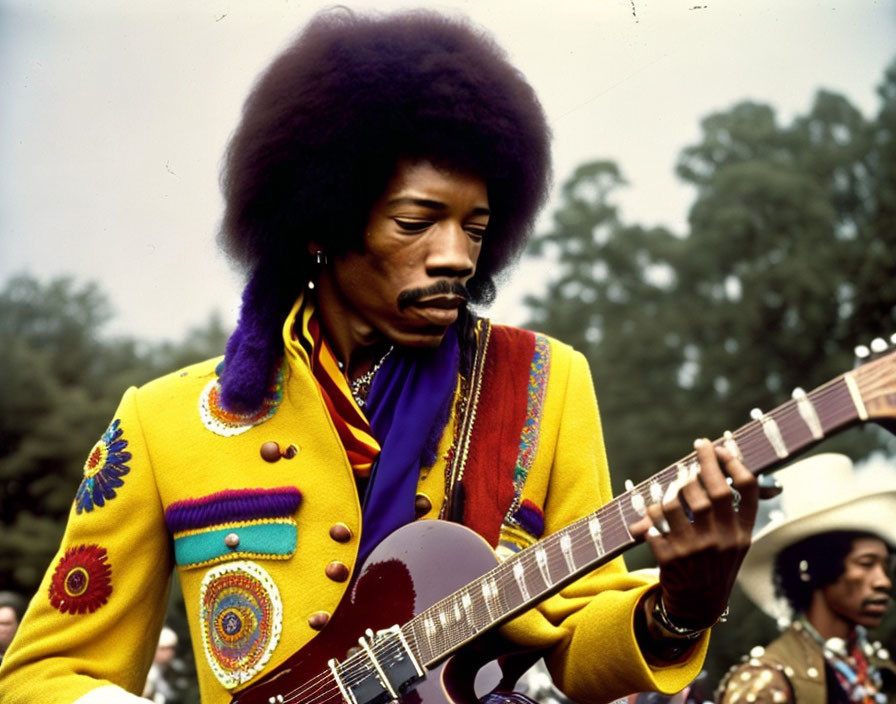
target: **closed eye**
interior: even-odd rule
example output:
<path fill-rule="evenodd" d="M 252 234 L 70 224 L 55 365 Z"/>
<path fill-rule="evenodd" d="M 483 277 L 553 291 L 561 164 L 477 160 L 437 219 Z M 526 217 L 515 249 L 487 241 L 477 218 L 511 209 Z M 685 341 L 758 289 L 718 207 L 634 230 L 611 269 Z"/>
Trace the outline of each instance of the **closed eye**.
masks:
<path fill-rule="evenodd" d="M 471 238 L 476 241 L 481 241 L 486 233 L 486 227 L 477 227 L 467 226 L 466 231 Z"/>
<path fill-rule="evenodd" d="M 409 233 L 418 233 L 428 228 L 433 222 L 426 220 L 417 221 L 419 220 L 406 220 L 394 218 L 394 222 L 399 226 L 399 228 Z"/>

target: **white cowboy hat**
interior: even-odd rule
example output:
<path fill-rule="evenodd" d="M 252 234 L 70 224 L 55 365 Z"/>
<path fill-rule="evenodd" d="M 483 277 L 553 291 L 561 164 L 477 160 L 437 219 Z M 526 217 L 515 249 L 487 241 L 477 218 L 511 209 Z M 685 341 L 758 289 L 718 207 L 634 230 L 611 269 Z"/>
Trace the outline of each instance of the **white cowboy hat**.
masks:
<path fill-rule="evenodd" d="M 896 546 L 896 477 L 882 483 L 878 477 L 868 477 L 877 481 L 875 487 L 858 479 L 850 459 L 842 454 L 822 453 L 797 462 L 777 472 L 776 477 L 782 486 L 781 510 L 773 512 L 769 523 L 753 537 L 752 544 L 740 570 L 738 580 L 745 593 L 766 613 L 778 620 L 790 617 L 790 610 L 785 600 L 776 596 L 773 581 L 774 559 L 786 547 L 812 535 L 835 530 L 867 531 L 881 537 L 892 546 Z"/>

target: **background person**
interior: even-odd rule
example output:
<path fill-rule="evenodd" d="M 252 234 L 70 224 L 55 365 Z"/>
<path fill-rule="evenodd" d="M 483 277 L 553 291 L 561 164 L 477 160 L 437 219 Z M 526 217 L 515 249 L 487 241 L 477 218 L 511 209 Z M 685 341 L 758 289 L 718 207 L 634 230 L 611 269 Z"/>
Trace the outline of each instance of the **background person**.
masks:
<path fill-rule="evenodd" d="M 878 626 L 891 602 L 894 545 L 896 540 L 896 482 L 872 489 L 859 485 L 849 457 L 825 452 L 796 463 L 775 474 L 782 486 L 783 512 L 756 535 L 739 579 L 746 593 L 769 615 L 787 625 L 781 636 L 765 648 L 755 647 L 746 661 L 732 669 L 721 683 L 716 699 L 724 704 L 787 702 L 801 704 L 821 702 L 896 702 L 896 669 L 885 648 L 868 640 L 867 629 Z"/>
<path fill-rule="evenodd" d="M 161 631 L 152 664 L 148 673 L 142 696 L 158 704 L 165 704 L 173 699 L 175 694 L 174 688 L 169 680 L 171 666 L 175 659 L 178 637 L 175 631 L 166 625 Z"/>
<path fill-rule="evenodd" d="M 21 619 L 25 610 L 25 599 L 16 593 L 3 590 L 0 594 L 0 661 L 1 663 L 17 631 Z"/>

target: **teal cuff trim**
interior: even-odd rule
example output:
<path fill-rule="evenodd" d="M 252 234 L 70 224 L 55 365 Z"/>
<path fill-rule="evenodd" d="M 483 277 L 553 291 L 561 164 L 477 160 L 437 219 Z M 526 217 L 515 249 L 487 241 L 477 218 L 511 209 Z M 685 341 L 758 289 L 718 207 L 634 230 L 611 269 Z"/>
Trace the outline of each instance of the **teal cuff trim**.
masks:
<path fill-rule="evenodd" d="M 175 538 L 174 543 L 176 563 L 180 566 L 188 566 L 213 560 L 226 556 L 239 557 L 249 553 L 261 556 L 280 557 L 288 557 L 295 553 L 297 541 L 297 527 L 295 523 L 264 523 L 211 530 L 204 532 Z M 231 549 L 225 542 L 225 538 L 231 534 L 237 534 L 240 543 Z"/>

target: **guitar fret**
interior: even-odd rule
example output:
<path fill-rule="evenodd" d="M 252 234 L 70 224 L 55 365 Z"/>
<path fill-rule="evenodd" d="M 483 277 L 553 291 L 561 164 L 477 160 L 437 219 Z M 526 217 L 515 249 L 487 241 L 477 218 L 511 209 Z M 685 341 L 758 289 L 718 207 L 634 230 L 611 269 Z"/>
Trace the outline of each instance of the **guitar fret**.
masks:
<path fill-rule="evenodd" d="M 844 374 L 844 381 L 849 392 L 850 396 L 859 418 L 864 421 L 868 419 L 868 415 L 862 397 L 855 380 L 852 374 Z"/>
<path fill-rule="evenodd" d="M 588 523 L 588 527 L 591 539 L 599 556 L 604 555 L 604 549 L 602 539 L 602 527 L 599 520 L 596 516 L 591 518 Z"/>
<path fill-rule="evenodd" d="M 554 582 L 552 582 L 548 566 L 548 559 L 544 546 L 538 546 L 535 550 L 535 557 L 537 566 L 545 585 L 549 587 Z"/>
<path fill-rule="evenodd" d="M 758 409 L 753 409 L 751 416 L 760 423 L 760 426 L 766 438 L 778 457 L 782 459 L 788 457 L 789 453 L 778 425 L 776 421 L 772 416 L 764 414 Z"/>
<path fill-rule="evenodd" d="M 823 439 L 824 435 L 819 417 L 811 401 L 803 389 L 797 387 L 792 394 L 801 417 L 812 434 L 813 439 L 818 440 Z"/>
<path fill-rule="evenodd" d="M 530 595 L 525 580 L 525 568 L 521 561 L 518 561 L 513 564 L 513 572 L 514 578 L 518 586 L 523 602 L 529 601 Z"/>
<path fill-rule="evenodd" d="M 560 540 L 560 546 L 569 573 L 574 572 L 576 568 L 575 561 L 572 551 L 572 541 L 570 535 L 567 533 L 563 533 Z"/>

